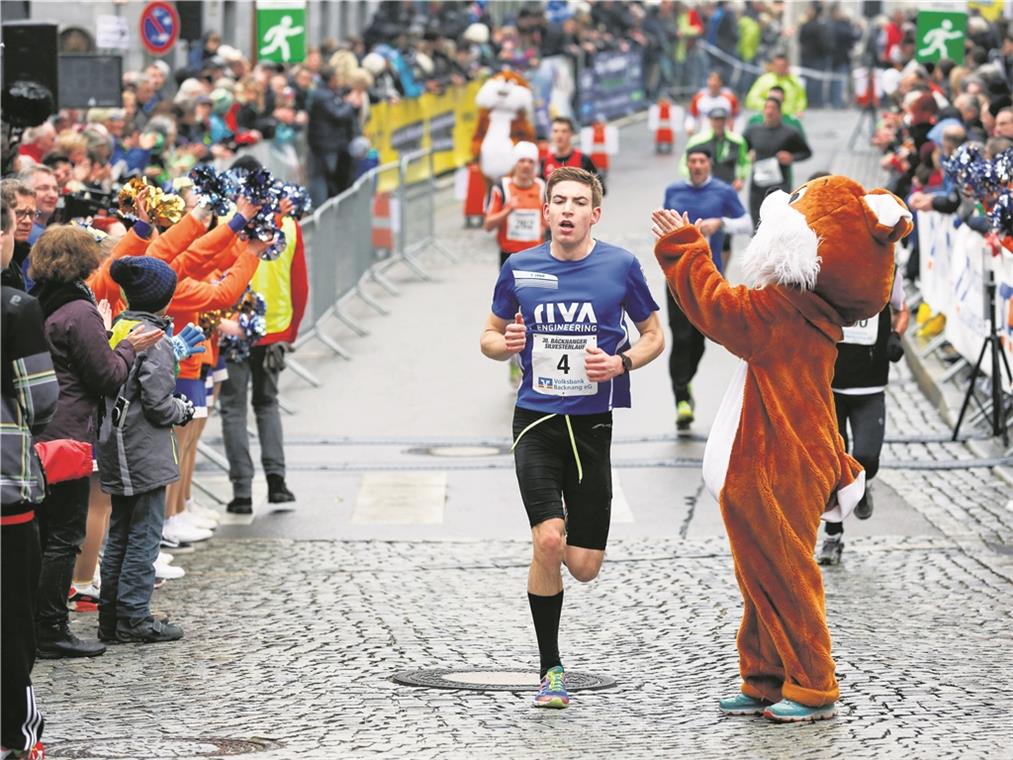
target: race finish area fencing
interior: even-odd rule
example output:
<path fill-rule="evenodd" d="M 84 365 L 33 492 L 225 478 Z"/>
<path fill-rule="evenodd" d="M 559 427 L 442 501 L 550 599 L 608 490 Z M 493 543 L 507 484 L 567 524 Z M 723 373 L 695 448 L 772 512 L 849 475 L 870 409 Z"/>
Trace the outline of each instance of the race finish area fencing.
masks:
<path fill-rule="evenodd" d="M 389 313 L 363 286 L 368 280 L 394 297 L 401 293 L 385 274 L 395 267 L 403 266 L 421 281 L 432 277 L 420 260 L 419 255 L 431 249 L 453 262 L 457 258 L 435 238 L 437 185 L 434 158 L 438 151 L 425 148 L 401 156 L 399 160 L 376 167 L 364 173 L 347 190 L 327 201 L 301 222 L 309 281 L 309 298 L 298 340 L 286 360 L 287 368 L 314 387 L 321 387 L 321 381 L 295 357 L 301 347 L 316 341 L 341 358 L 352 359 L 352 355 L 327 329 L 334 319 L 359 336 L 369 335 L 368 329 L 346 311 L 349 299 L 357 299 L 380 315 Z M 206 443 L 200 443 L 199 452 L 221 470 L 228 472 L 228 462 L 222 454 Z M 220 503 L 225 502 L 195 479 L 194 484 L 199 490 Z M 293 414 L 297 411 L 282 397 L 278 397 L 282 412 Z"/>

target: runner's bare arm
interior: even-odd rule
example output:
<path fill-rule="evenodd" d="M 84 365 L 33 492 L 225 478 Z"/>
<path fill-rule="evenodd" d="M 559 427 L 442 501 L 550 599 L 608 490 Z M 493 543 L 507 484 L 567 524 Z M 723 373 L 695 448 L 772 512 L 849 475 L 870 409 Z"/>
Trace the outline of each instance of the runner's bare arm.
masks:
<path fill-rule="evenodd" d="M 522 351 L 526 343 L 526 330 L 522 317 L 519 312 L 512 323 L 500 318 L 491 312 L 486 326 L 482 334 L 480 342 L 482 353 L 488 357 L 496 360 L 503 361 Z"/>
<path fill-rule="evenodd" d="M 625 353 L 632 363 L 632 369 L 636 369 L 649 363 L 664 351 L 664 334 L 656 311 L 645 320 L 635 324 L 640 335 L 639 340 Z M 610 355 L 598 348 L 588 349 L 585 361 L 588 380 L 595 382 L 606 382 L 623 373 L 622 359 L 616 355 Z"/>

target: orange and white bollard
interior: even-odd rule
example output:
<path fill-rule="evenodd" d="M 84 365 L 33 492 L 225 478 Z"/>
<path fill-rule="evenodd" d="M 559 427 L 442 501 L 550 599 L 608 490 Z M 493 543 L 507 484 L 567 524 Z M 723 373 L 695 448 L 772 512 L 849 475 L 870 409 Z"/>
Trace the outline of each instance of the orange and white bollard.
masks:
<path fill-rule="evenodd" d="M 673 153 L 674 137 L 673 123 L 671 116 L 671 105 L 666 99 L 662 98 L 658 103 L 658 121 L 655 131 L 655 152 L 658 154 L 669 154 Z"/>
<path fill-rule="evenodd" d="M 590 155 L 592 161 L 598 169 L 599 173 L 603 176 L 607 175 L 609 168 L 609 158 L 606 146 L 606 127 L 604 123 L 600 121 L 595 121 L 592 125 L 592 137 Z"/>
<path fill-rule="evenodd" d="M 485 217 L 485 199 L 487 189 L 485 179 L 478 164 L 473 162 L 468 168 L 468 179 L 464 205 L 465 227 L 480 227 Z"/>
<path fill-rule="evenodd" d="M 394 251 L 394 244 L 391 211 L 391 203 L 390 194 L 386 192 L 379 192 L 374 197 L 372 207 L 372 240 L 374 251 L 388 255 Z"/>

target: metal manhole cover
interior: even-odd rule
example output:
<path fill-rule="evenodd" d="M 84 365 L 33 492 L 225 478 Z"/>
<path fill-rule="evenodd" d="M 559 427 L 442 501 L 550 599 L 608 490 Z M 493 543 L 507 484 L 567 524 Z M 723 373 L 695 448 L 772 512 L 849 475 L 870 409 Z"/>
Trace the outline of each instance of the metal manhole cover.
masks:
<path fill-rule="evenodd" d="M 429 447 L 418 447 L 407 450 L 407 454 L 455 458 L 469 458 L 498 456 L 510 453 L 510 446 L 462 445 L 445 445 Z"/>
<path fill-rule="evenodd" d="M 537 671 L 484 669 L 435 669 L 403 671 L 394 674 L 392 678 L 395 682 L 403 685 L 436 688 L 487 691 L 523 691 L 536 690 L 540 684 Z M 571 671 L 566 671 L 567 690 L 573 691 L 603 689 L 615 686 L 617 681 L 610 677 Z"/>
<path fill-rule="evenodd" d="M 143 757 L 156 758 L 185 758 L 218 757 L 249 754 L 280 748 L 280 743 L 266 739 L 193 738 L 134 738 L 118 737 L 81 740 L 47 742 L 47 753 L 57 757 L 78 760 L 108 760 Z"/>

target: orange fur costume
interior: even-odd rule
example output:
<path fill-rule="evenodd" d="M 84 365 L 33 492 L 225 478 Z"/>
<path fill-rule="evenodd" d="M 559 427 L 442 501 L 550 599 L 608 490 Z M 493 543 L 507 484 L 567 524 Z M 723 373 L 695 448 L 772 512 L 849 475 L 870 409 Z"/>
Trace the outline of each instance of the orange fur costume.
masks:
<path fill-rule="evenodd" d="M 533 97 L 530 85 L 524 77 L 516 72 L 507 70 L 499 72 L 485 82 L 477 94 L 476 102 L 479 106 L 478 118 L 471 145 L 472 154 L 490 184 L 498 182 L 502 176 L 509 174 L 513 167 L 512 146 L 520 141 L 534 141 L 536 137 L 532 122 Z"/>
<path fill-rule="evenodd" d="M 812 180 L 789 196 L 779 191 L 764 199 L 759 227 L 742 260 L 751 286 L 731 287 L 714 267 L 706 238 L 692 225 L 672 232 L 659 239 L 654 250 L 676 301 L 696 328 L 742 359 L 714 421 L 703 460 L 704 483 L 719 502 L 745 607 L 737 639 L 743 694 L 775 703 L 784 698 L 815 708 L 836 701 L 839 693 L 826 618 L 822 575 L 813 556 L 821 517 L 842 520 L 864 493 L 864 470 L 845 450 L 838 430 L 830 385 L 843 326 L 878 314 L 888 301 L 894 272 L 893 243 L 911 231 L 911 214 L 899 199 L 882 189 L 867 191 L 849 178 L 835 176 Z"/>

